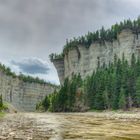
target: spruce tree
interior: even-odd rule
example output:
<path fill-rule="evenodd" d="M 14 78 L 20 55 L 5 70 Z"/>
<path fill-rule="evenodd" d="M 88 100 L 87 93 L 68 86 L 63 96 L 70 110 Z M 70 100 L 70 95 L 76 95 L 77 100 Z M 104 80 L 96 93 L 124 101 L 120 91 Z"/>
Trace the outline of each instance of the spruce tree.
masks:
<path fill-rule="evenodd" d="M 110 109 L 110 105 L 109 101 L 108 92 L 106 88 L 103 93 L 103 97 L 104 105 L 104 109 Z"/>
<path fill-rule="evenodd" d="M 45 111 L 47 111 L 50 105 L 50 101 L 48 96 L 46 96 L 42 103 L 43 107 L 44 107 Z"/>
<path fill-rule="evenodd" d="M 119 108 L 125 110 L 126 110 L 126 101 L 125 92 L 123 88 L 121 88 L 121 90 L 119 100 Z"/>
<path fill-rule="evenodd" d="M 94 108 L 98 110 L 104 110 L 105 109 L 104 104 L 104 97 L 102 92 L 98 92 L 96 95 L 95 100 Z"/>
<path fill-rule="evenodd" d="M 140 107 L 140 78 L 139 76 L 136 82 L 136 99 L 138 107 Z"/>
<path fill-rule="evenodd" d="M 2 95 L 0 95 L 0 106 L 1 110 L 3 106 L 3 102 Z"/>

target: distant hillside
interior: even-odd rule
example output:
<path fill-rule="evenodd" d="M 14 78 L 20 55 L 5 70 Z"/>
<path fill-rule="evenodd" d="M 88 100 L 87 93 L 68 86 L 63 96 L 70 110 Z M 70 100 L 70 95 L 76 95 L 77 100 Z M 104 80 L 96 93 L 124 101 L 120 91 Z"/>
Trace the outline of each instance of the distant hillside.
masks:
<path fill-rule="evenodd" d="M 4 72 L 7 76 L 12 76 L 14 78 L 20 78 L 18 79 L 25 81 L 23 82 L 35 83 L 44 84 L 48 84 L 52 86 L 57 86 L 49 82 L 47 82 L 44 80 L 37 77 L 35 78 L 31 76 L 22 74 L 21 72 L 20 75 L 16 75 L 14 71 L 13 73 L 10 68 L 5 66 L 6 65 L 4 65 L 0 63 L 0 71 Z"/>
<path fill-rule="evenodd" d="M 11 72 L 10 68 L 5 67 L 4 65 L 0 64 L 0 97 L 2 94 L 2 98 L 4 102 L 7 102 L 13 106 L 19 111 L 35 111 L 36 109 L 36 104 L 42 100 L 45 96 L 51 94 L 53 91 L 59 87 L 50 83 L 45 82 L 45 81 L 38 78 L 34 78 L 30 76 L 26 76 L 22 74 L 18 75 L 17 75 L 13 72 Z"/>

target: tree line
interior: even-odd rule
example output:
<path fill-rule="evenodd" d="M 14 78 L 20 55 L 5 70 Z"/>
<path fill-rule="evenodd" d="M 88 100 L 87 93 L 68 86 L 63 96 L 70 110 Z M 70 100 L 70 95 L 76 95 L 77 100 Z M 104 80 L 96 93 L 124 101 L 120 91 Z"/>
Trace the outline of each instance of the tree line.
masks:
<path fill-rule="evenodd" d="M 60 112 L 65 111 L 63 112 L 72 111 L 79 111 L 83 110 L 83 108 L 86 110 L 92 109 L 99 110 L 104 110 L 108 109 L 113 110 L 120 109 L 127 110 L 133 107 L 140 107 L 140 58 L 136 58 L 134 54 L 132 55 L 131 62 L 128 62 L 125 58 L 124 54 L 123 53 L 122 59 L 117 58 L 117 55 L 114 56 L 114 62 L 110 62 L 109 65 L 102 64 L 104 65 L 98 67 L 96 71 L 92 75 L 87 77 L 83 80 L 82 79 L 80 75 L 75 75 L 70 79 L 66 78 L 63 85 L 61 86 L 60 90 L 56 91 L 52 94 L 46 97 L 43 101 L 39 103 L 37 107 L 42 106 L 45 110 L 49 110 L 55 112 Z"/>
<path fill-rule="evenodd" d="M 46 84 L 56 87 L 56 85 L 50 83 L 45 81 L 45 80 L 38 78 L 40 77 L 35 77 L 35 78 L 31 76 L 27 75 L 25 75 L 21 73 L 18 75 L 15 74 L 17 73 L 10 71 L 12 70 L 8 67 L 7 67 L 4 65 L 0 63 L 0 71 L 1 71 L 7 75 L 8 76 L 10 76 L 14 78 L 18 78 L 23 81 L 26 82 L 33 83 Z"/>
<path fill-rule="evenodd" d="M 82 36 L 81 36 L 77 38 L 73 37 L 75 38 L 68 40 L 67 38 L 66 43 L 64 46 L 64 48 L 62 54 L 56 55 L 58 54 L 51 54 L 50 56 L 51 60 L 56 59 L 58 59 L 63 58 L 65 53 L 68 52 L 69 49 L 77 46 L 80 45 L 87 47 L 89 47 L 92 43 L 96 42 L 103 43 L 106 41 L 112 42 L 113 40 L 117 39 L 117 35 L 123 30 L 125 29 L 129 29 L 133 31 L 136 35 L 137 34 L 140 32 L 140 17 L 136 18 L 138 19 L 131 21 L 133 20 L 127 19 L 129 20 L 124 20 L 123 22 L 117 23 L 114 25 L 112 25 L 110 29 L 105 29 L 103 26 L 101 29 L 94 32 L 88 32 L 86 35 Z"/>

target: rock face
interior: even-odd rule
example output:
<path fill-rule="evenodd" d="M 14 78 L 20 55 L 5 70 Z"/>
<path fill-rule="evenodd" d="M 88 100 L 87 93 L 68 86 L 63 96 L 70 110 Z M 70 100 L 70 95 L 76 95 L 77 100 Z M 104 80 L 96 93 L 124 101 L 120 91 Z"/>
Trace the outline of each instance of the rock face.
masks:
<path fill-rule="evenodd" d="M 136 56 L 140 54 L 140 34 L 136 35 L 132 30 L 124 30 L 118 35 L 117 39 L 112 42 L 108 42 L 100 43 L 97 42 L 90 45 L 91 46 L 87 48 L 84 46 L 78 46 L 71 49 L 65 54 L 63 60 L 55 60 L 53 62 L 57 70 L 59 77 L 61 83 L 63 83 L 64 78 L 69 77 L 70 77 L 74 74 L 76 74 L 80 73 L 82 77 L 83 78 L 84 78 L 88 75 L 91 75 L 94 70 L 96 70 L 96 69 L 99 64 L 102 65 L 105 63 L 106 64 L 113 61 L 114 57 L 115 53 L 116 54 L 118 58 L 122 58 L 124 52 L 125 57 L 129 62 L 130 60 L 132 55 L 134 52 Z M 61 65 L 62 61 L 63 61 L 63 65 Z M 62 71 L 63 69 L 63 73 Z"/>
<path fill-rule="evenodd" d="M 10 76 L 8 76 L 1 71 L 0 72 L 0 94 L 2 94 L 3 100 L 11 104 L 17 109 L 20 111 L 35 111 L 36 107 L 36 103 L 37 103 L 43 99 L 46 95 L 50 94 L 54 91 L 54 87 L 48 84 L 29 83 L 26 83 L 22 81 L 17 78 L 13 78 Z"/>
<path fill-rule="evenodd" d="M 56 67 L 59 78 L 60 82 L 64 81 L 64 59 L 60 59 L 58 60 L 54 60 L 53 63 L 55 66 Z"/>

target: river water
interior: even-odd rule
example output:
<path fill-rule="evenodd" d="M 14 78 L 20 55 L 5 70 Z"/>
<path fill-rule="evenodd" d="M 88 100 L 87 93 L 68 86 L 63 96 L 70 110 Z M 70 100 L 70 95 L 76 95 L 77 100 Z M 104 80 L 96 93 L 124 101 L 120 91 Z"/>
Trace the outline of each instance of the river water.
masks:
<path fill-rule="evenodd" d="M 127 114 L 101 113 L 57 113 L 59 114 L 53 113 L 18 113 L 14 114 L 10 114 L 6 115 L 3 119 L 0 120 L 0 140 L 5 140 L 3 139 L 10 140 L 140 140 L 140 114 Z"/>

